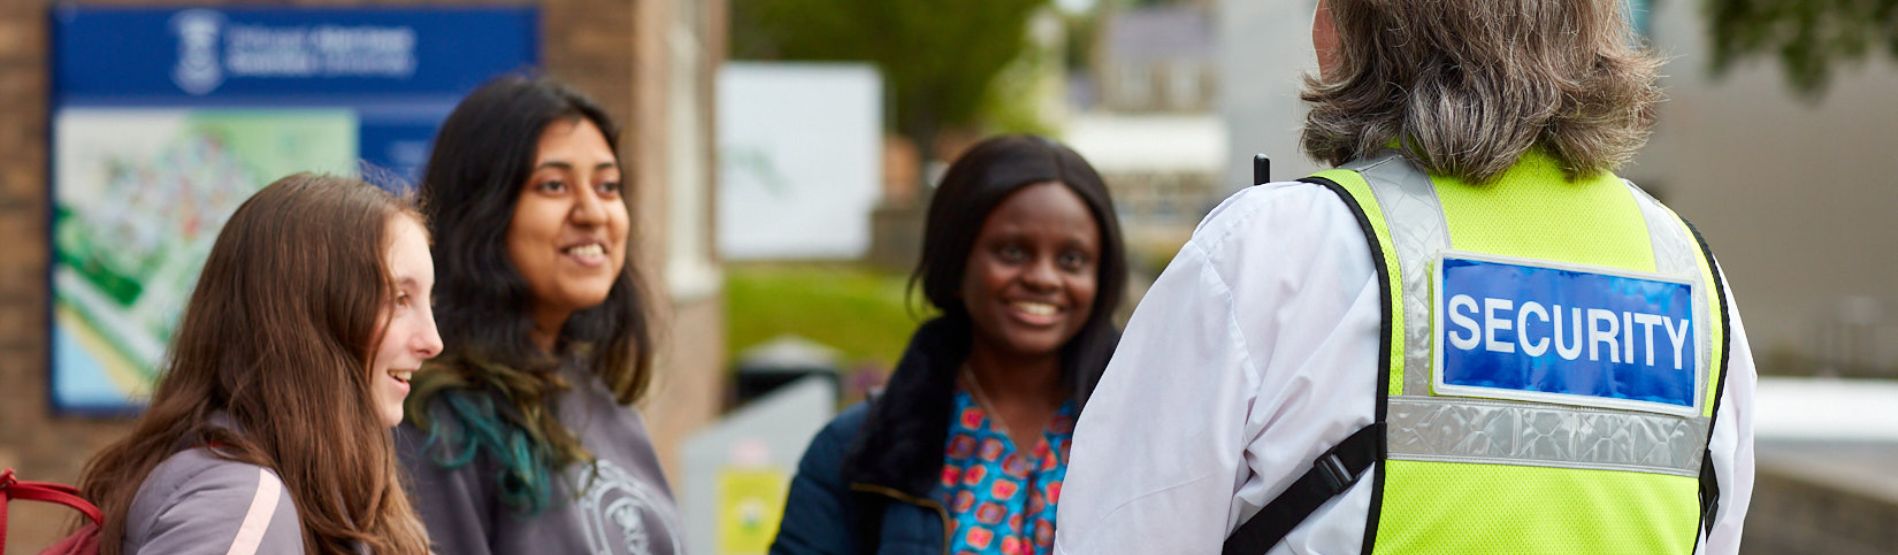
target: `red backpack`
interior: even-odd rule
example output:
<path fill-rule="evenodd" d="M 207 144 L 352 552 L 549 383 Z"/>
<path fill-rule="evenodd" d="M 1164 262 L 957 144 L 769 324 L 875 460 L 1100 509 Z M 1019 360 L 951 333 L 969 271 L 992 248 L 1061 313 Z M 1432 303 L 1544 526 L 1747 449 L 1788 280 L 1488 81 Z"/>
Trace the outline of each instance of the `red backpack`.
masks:
<path fill-rule="evenodd" d="M 0 555 L 4 555 L 6 543 L 7 517 L 7 503 L 14 499 L 48 502 L 64 505 L 81 512 L 90 521 L 78 531 L 43 550 L 40 555 L 96 555 L 98 551 L 99 528 L 102 523 L 102 513 L 96 506 L 82 498 L 74 487 L 62 484 L 16 480 L 13 469 L 0 470 Z"/>

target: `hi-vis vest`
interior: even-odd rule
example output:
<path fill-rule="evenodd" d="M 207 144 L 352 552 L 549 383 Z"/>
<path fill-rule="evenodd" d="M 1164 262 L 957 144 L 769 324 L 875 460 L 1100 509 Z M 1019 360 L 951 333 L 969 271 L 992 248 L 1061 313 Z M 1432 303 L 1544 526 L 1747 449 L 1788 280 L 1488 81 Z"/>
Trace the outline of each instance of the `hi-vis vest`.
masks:
<path fill-rule="evenodd" d="M 1363 553 L 1692 553 L 1719 496 L 1707 446 L 1719 404 L 1728 342 L 1724 285 L 1709 251 L 1692 226 L 1636 187 L 1610 174 L 1569 182 L 1551 157 L 1532 151 L 1490 187 L 1427 175 L 1393 152 L 1318 174 L 1304 181 L 1328 187 L 1349 205 L 1367 236 L 1381 287 L 1384 335 L 1377 369 L 1338 369 L 1379 372 L 1375 421 L 1314 462 L 1312 469 L 1228 539 L 1225 553 L 1263 554 L 1327 500 L 1351 488 L 1361 478 L 1373 482 Z"/>

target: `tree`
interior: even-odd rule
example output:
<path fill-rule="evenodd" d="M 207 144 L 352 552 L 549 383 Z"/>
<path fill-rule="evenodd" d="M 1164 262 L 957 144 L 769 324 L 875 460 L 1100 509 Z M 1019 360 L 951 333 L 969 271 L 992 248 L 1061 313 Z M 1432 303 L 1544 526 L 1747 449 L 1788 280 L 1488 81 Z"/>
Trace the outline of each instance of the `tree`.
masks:
<path fill-rule="evenodd" d="M 1028 49 L 1028 21 L 1051 2 L 1046 0 L 732 0 L 732 49 L 735 58 L 822 61 L 870 61 L 882 72 L 895 115 L 894 129 L 928 153 L 943 129 L 977 124 L 985 107 L 994 105 L 989 99 L 996 77 Z"/>
<path fill-rule="evenodd" d="M 1848 62 L 1860 62 L 1877 50 L 1883 50 L 1892 56 L 1898 56 L 1898 0 L 1706 0 L 1705 7 L 1712 33 L 1713 69 L 1718 76 L 1740 61 L 1754 57 L 1773 56 L 1780 61 L 1794 90 L 1813 99 L 1823 93 L 1837 64 Z"/>

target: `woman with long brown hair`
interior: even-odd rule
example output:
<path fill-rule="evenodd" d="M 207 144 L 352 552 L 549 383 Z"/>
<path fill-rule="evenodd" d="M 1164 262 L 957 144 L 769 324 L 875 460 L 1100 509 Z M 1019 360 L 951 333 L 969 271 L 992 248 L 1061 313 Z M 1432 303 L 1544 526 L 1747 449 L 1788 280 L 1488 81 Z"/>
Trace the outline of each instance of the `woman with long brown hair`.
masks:
<path fill-rule="evenodd" d="M 267 186 L 239 207 L 221 231 L 198 280 L 148 408 L 130 435 L 105 449 L 87 464 L 81 490 L 106 513 L 100 540 L 101 553 L 426 553 L 426 535 L 399 481 L 390 428 L 399 423 L 411 373 L 442 349 L 429 304 L 434 272 L 420 215 L 395 196 L 353 179 L 297 173 Z"/>

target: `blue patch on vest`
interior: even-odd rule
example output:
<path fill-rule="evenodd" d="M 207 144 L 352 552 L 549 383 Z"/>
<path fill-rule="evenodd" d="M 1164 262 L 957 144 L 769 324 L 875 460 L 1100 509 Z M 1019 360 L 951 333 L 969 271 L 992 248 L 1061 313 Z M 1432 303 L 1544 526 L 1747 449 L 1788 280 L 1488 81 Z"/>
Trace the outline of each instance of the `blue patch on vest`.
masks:
<path fill-rule="evenodd" d="M 1509 262 L 1447 257 L 1440 261 L 1434 309 L 1437 360 L 1434 384 L 1437 393 L 1671 412 L 1695 408 L 1701 323 L 1695 320 L 1692 284 L 1654 278 Z"/>

